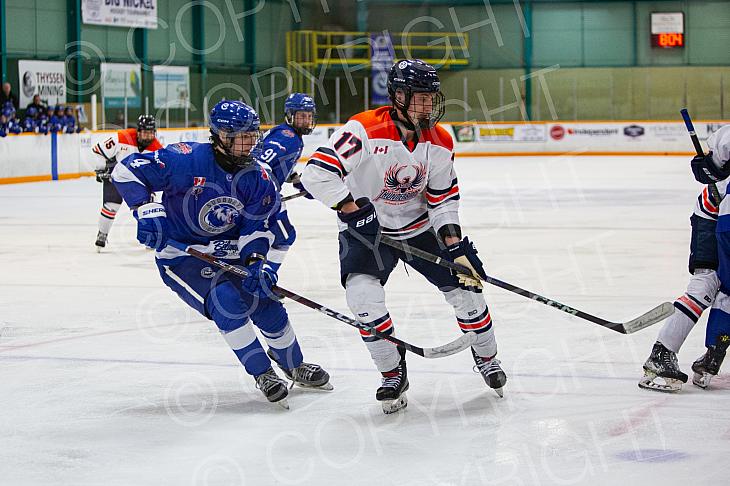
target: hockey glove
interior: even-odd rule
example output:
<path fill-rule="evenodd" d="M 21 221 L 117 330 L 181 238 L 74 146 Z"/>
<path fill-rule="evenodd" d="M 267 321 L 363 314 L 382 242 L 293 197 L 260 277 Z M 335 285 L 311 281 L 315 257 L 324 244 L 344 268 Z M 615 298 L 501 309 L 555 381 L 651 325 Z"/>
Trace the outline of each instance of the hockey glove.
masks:
<path fill-rule="evenodd" d="M 165 207 L 161 204 L 152 202 L 138 207 L 133 213 L 138 222 L 137 231 L 137 237 L 138 241 L 148 247 L 159 251 L 167 245 L 168 233 Z"/>
<path fill-rule="evenodd" d="M 349 213 L 338 212 L 338 216 L 342 222 L 348 225 L 348 231 L 352 233 L 356 233 L 362 236 L 372 243 L 375 241 L 380 228 L 375 208 L 368 198 L 363 197 L 356 200 L 355 203 L 359 209 Z"/>
<path fill-rule="evenodd" d="M 96 181 L 102 183 L 105 181 L 110 181 L 111 179 L 111 172 L 105 168 L 103 169 L 96 169 L 95 172 L 96 177 Z"/>
<path fill-rule="evenodd" d="M 287 182 L 290 182 L 293 186 L 296 189 L 300 192 L 305 192 L 304 197 L 307 199 L 315 199 L 306 189 L 301 181 L 300 174 L 295 172 L 288 178 Z"/>
<path fill-rule="evenodd" d="M 462 265 L 470 269 L 473 274 L 483 279 L 487 278 L 486 274 L 483 268 L 483 264 L 477 255 L 477 251 L 474 244 L 465 237 L 460 242 L 447 246 L 446 250 L 450 259 L 454 262 Z M 456 273 L 457 277 L 460 283 L 466 287 L 483 288 L 481 281 L 473 276 L 460 273 Z"/>
<path fill-rule="evenodd" d="M 715 183 L 723 180 L 730 176 L 730 163 L 724 162 L 720 168 L 714 160 L 712 151 L 706 155 L 696 155 L 691 162 L 691 168 L 695 178 L 699 182 L 705 184 Z"/>
<path fill-rule="evenodd" d="M 277 298 L 272 290 L 278 280 L 278 275 L 270 265 L 266 262 L 265 258 L 257 256 L 248 257 L 246 268 L 250 275 L 244 279 L 242 283 L 243 290 L 248 293 L 263 298 Z"/>

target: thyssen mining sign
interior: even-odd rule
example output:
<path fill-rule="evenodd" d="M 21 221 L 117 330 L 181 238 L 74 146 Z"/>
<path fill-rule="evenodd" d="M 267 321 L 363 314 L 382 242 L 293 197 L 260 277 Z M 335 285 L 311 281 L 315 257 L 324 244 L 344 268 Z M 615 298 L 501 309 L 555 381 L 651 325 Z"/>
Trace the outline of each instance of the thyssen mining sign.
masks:
<path fill-rule="evenodd" d="M 66 104 L 66 75 L 64 62 L 60 61 L 43 61 L 19 60 L 18 65 L 19 80 L 20 92 L 19 103 L 23 107 L 32 102 L 33 95 L 38 94 L 43 102 L 48 105 Z"/>

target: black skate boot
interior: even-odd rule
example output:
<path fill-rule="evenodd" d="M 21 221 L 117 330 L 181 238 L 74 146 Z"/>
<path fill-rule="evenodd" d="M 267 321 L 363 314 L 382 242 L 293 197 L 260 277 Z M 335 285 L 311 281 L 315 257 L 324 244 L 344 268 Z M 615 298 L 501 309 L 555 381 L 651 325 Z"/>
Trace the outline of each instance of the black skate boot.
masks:
<path fill-rule="evenodd" d="M 641 388 L 664 392 L 677 392 L 681 390 L 682 384 L 687 382 L 688 376 L 679 369 L 677 358 L 676 354 L 657 341 L 654 345 L 651 353 L 649 357 L 643 365 L 644 372 L 644 376 L 637 385 Z"/>
<path fill-rule="evenodd" d="M 390 414 L 407 407 L 407 398 L 405 394 L 409 387 L 406 362 L 405 357 L 405 349 L 398 348 L 401 355 L 401 359 L 399 365 L 395 368 L 387 372 L 381 372 L 382 376 L 382 381 L 381 385 L 376 392 L 376 400 L 382 402 L 382 409 L 385 414 Z"/>
<path fill-rule="evenodd" d="M 277 360 L 270 348 L 266 353 L 272 361 L 276 362 L 278 366 L 289 380 L 292 381 L 292 386 L 295 384 L 302 387 L 319 389 L 329 391 L 333 390 L 333 385 L 329 382 L 330 376 L 320 365 L 302 362 L 297 368 L 292 369 L 288 369 L 282 366 Z"/>
<path fill-rule="evenodd" d="M 260 375 L 255 377 L 256 383 L 256 387 L 259 388 L 266 397 L 269 402 L 276 403 L 286 409 L 290 409 L 286 398 L 288 394 L 288 389 L 286 381 L 277 375 L 273 368 L 270 367 L 267 371 Z"/>
<path fill-rule="evenodd" d="M 99 231 L 97 235 L 97 238 L 95 244 L 97 253 L 101 252 L 101 249 L 105 247 L 106 246 L 107 238 L 107 234 L 100 231 Z"/>
<path fill-rule="evenodd" d="M 500 361 L 494 357 L 490 358 L 486 358 L 479 356 L 473 348 L 471 348 L 473 358 L 475 362 L 474 371 L 481 374 L 486 384 L 496 392 L 501 397 L 503 397 L 503 387 L 506 383 L 507 379 L 506 375 L 500 366 Z"/>
<path fill-rule="evenodd" d="M 721 365 L 725 357 L 727 350 L 730 345 L 730 336 L 722 335 L 717 338 L 717 344 L 708 347 L 704 355 L 699 358 L 693 363 L 692 368 L 694 373 L 693 378 L 693 384 L 704 389 L 708 387 L 713 376 L 717 375 Z"/>

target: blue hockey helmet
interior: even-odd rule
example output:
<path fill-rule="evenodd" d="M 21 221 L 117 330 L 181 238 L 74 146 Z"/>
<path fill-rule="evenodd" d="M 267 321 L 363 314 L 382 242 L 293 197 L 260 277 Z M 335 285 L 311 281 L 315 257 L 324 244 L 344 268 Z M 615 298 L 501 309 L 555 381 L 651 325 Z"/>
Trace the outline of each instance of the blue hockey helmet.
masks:
<path fill-rule="evenodd" d="M 253 160 L 251 153 L 260 138 L 260 120 L 256 111 L 251 107 L 240 101 L 230 100 L 224 100 L 217 103 L 210 112 L 210 121 L 211 141 L 214 147 L 217 162 L 228 172 L 234 172 L 251 164 Z M 249 134 L 245 139 L 237 135 Z M 240 145 L 235 141 L 240 139 Z"/>
<path fill-rule="evenodd" d="M 292 93 L 286 99 L 284 104 L 285 120 L 299 135 L 306 135 L 311 134 L 317 123 L 317 114 L 315 101 L 310 95 L 303 93 Z M 303 120 L 296 120 L 296 112 L 304 112 L 311 113 L 311 117 L 307 117 Z"/>
<path fill-rule="evenodd" d="M 444 97 L 440 90 L 440 80 L 434 67 L 419 59 L 398 60 L 392 67 L 388 76 L 387 87 L 390 98 L 395 108 L 402 114 L 406 121 L 407 128 L 414 129 L 417 123 L 419 129 L 425 129 L 432 128 L 443 117 L 445 109 Z M 430 109 L 421 107 L 410 107 L 414 93 L 433 93 Z M 402 96 L 397 96 L 400 90 Z"/>

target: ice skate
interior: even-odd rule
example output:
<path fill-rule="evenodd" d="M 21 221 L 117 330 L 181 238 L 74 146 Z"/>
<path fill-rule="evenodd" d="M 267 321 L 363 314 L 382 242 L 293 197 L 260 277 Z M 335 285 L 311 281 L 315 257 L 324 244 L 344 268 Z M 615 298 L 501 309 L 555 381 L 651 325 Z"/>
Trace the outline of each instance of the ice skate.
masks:
<path fill-rule="evenodd" d="M 386 372 L 382 372 L 382 381 L 381 385 L 376 392 L 376 400 L 381 402 L 383 413 L 390 414 L 407 407 L 407 398 L 405 393 L 409 387 L 406 362 L 403 356 L 398 366 L 392 370 Z"/>
<path fill-rule="evenodd" d="M 100 231 L 99 231 L 97 235 L 97 238 L 95 244 L 96 249 L 97 253 L 100 253 L 102 248 L 106 247 L 107 238 L 107 234 Z"/>
<path fill-rule="evenodd" d="M 694 373 L 692 383 L 701 388 L 706 389 L 709 385 L 712 377 L 717 375 L 727 352 L 728 345 L 730 345 L 730 336 L 724 335 L 718 337 L 717 344 L 708 347 L 706 352 L 692 364 L 692 369 Z"/>
<path fill-rule="evenodd" d="M 501 397 L 503 397 L 503 387 L 506 383 L 507 379 L 506 375 L 500 366 L 500 361 L 494 357 L 490 358 L 484 358 L 478 355 L 472 347 L 471 351 L 475 362 L 474 371 L 481 374 L 486 384 L 496 392 Z"/>
<path fill-rule="evenodd" d="M 270 348 L 267 352 L 268 356 L 276 363 L 285 375 L 292 383 L 305 388 L 311 388 L 329 391 L 333 390 L 333 385 L 329 382 L 330 376 L 322 367 L 316 364 L 302 362 L 297 368 L 292 369 L 288 369 L 279 364 Z"/>
<path fill-rule="evenodd" d="M 687 382 L 688 376 L 679 369 L 677 358 L 676 354 L 657 341 L 654 345 L 651 353 L 649 357 L 643 365 L 644 372 L 644 376 L 637 385 L 641 388 L 664 392 L 677 392 L 681 390 L 682 384 Z"/>
<path fill-rule="evenodd" d="M 266 397 L 269 402 L 276 403 L 288 411 L 289 407 L 286 397 L 288 396 L 288 389 L 286 381 L 277 375 L 273 368 L 270 367 L 267 371 L 255 378 L 256 382 L 256 387 L 259 388 Z"/>

